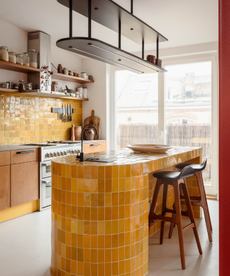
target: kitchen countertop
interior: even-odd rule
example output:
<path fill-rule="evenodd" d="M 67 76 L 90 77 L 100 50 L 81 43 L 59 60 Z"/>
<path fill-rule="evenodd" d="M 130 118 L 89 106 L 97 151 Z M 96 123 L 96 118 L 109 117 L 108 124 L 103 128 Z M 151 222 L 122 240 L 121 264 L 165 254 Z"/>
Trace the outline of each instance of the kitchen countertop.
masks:
<path fill-rule="evenodd" d="M 110 163 L 94 162 L 79 162 L 75 156 L 70 156 L 52 159 L 53 162 L 58 163 L 69 165 L 86 166 L 107 166 L 126 165 L 130 165 L 140 163 L 149 163 L 153 164 L 153 162 L 159 160 L 163 160 L 168 165 L 169 163 L 173 165 L 179 163 L 184 162 L 186 158 L 186 160 L 194 158 L 199 155 L 200 147 L 175 147 L 162 154 L 156 153 L 134 153 L 131 149 L 125 148 L 116 150 L 112 150 L 87 154 L 85 154 L 85 157 L 90 158 L 99 158 L 112 159 L 116 159 L 116 161 Z"/>
<path fill-rule="evenodd" d="M 21 150 L 30 149 L 39 148 L 39 146 L 34 146 L 18 145 L 0 145 L 0 152 L 4 151 L 8 151 Z"/>
<path fill-rule="evenodd" d="M 18 144 L 14 145 L 0 145 L 0 152 L 5 151 L 21 150 L 28 149 L 36 148 L 40 148 L 40 146 L 35 146 L 37 145 L 32 146 L 28 146 L 24 144 L 23 145 L 21 144 Z M 89 143 L 106 142 L 106 140 L 83 140 L 84 144 Z M 81 141 L 76 141 L 75 140 L 76 144 L 81 143 Z M 71 140 L 67 140 L 69 141 L 65 141 L 68 142 L 72 142 Z M 65 142 L 64 140 L 63 142 Z"/>

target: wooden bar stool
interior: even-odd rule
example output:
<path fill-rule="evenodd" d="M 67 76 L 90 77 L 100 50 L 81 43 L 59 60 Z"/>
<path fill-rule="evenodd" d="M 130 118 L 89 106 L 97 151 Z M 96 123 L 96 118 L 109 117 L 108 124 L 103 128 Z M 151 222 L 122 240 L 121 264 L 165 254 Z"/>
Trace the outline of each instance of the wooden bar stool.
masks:
<path fill-rule="evenodd" d="M 152 174 L 157 180 L 152 202 L 149 215 L 149 229 L 152 224 L 158 221 L 161 221 L 160 244 L 164 243 L 163 242 L 164 226 L 164 222 L 170 222 L 178 226 L 178 231 L 179 241 L 181 260 L 182 269 L 185 269 L 185 259 L 183 237 L 183 232 L 192 227 L 194 233 L 199 252 L 202 255 L 202 250 L 197 230 L 193 212 L 190 200 L 186 183 L 185 178 L 194 175 L 194 170 L 191 166 L 187 166 L 179 172 L 165 171 Z M 185 196 L 185 201 L 187 205 L 187 209 L 186 214 L 192 222 L 183 228 L 182 225 L 182 219 L 181 206 L 179 186 L 181 187 Z M 174 209 L 170 209 L 166 207 L 167 199 L 168 185 L 172 185 L 174 189 L 174 194 L 175 198 Z M 155 210 L 157 200 L 161 185 L 164 185 L 163 190 L 162 215 L 156 215 Z M 171 217 L 165 217 L 166 213 L 170 213 L 174 215 Z"/>
<path fill-rule="evenodd" d="M 204 184 L 202 174 L 202 172 L 205 168 L 207 163 L 207 159 L 201 164 L 184 164 L 186 163 L 176 165 L 175 167 L 179 169 L 182 169 L 189 165 L 190 166 L 194 169 L 195 173 L 194 173 L 197 179 L 198 186 L 200 194 L 200 196 L 190 196 L 191 204 L 194 206 L 199 206 L 203 208 L 206 225 L 209 241 L 212 242 L 212 225 L 208 206 L 206 196 Z M 172 236 L 173 228 L 173 224 L 170 225 L 169 238 L 173 237 Z M 181 199 L 185 199 L 181 192 L 180 197 Z M 185 204 L 185 202 L 181 200 L 181 204 Z"/>

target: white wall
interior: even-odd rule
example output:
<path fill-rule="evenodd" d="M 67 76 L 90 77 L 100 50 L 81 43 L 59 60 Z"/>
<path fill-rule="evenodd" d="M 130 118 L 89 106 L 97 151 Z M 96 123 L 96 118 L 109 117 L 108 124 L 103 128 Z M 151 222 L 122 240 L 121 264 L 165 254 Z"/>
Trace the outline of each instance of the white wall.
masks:
<path fill-rule="evenodd" d="M 22 53 L 27 51 L 27 33 L 25 30 L 18 28 L 18 27 L 0 19 L 0 46 L 8 46 L 9 51 L 13 51 L 17 53 Z M 67 67 L 70 70 L 76 70 L 76 72 L 81 73 L 82 69 L 81 70 L 82 64 L 82 58 L 70 52 L 63 50 L 59 48 L 55 45 L 51 45 L 51 62 L 57 67 L 60 62 L 63 67 Z M 27 74 L 4 70 L 0 69 L 0 82 L 11 81 L 17 82 L 21 80 L 27 81 Z M 63 87 L 67 84 L 69 88 L 74 89 L 78 87 L 79 85 L 75 83 L 71 82 L 58 81 L 59 86 Z M 54 70 L 54 68 L 51 69 Z"/>
<path fill-rule="evenodd" d="M 18 53 L 22 53 L 26 51 L 27 51 L 27 32 L 7 22 L 0 19 L 0 46 L 7 46 L 9 51 L 12 51 Z M 27 81 L 27 74 L 20 73 L 4 70 L 0 70 L 0 82 L 12 81 L 17 82 L 21 80 Z"/>
<path fill-rule="evenodd" d="M 101 122 L 100 133 L 100 138 L 98 139 L 103 139 L 103 140 L 107 138 L 106 132 L 107 118 L 106 105 L 107 95 L 106 97 L 107 91 L 106 93 L 107 85 L 107 78 L 106 80 L 107 70 L 108 66 L 104 63 L 96 60 L 90 59 L 84 59 L 82 63 L 82 69 L 86 72 L 94 77 L 94 83 L 87 86 L 88 88 L 88 96 L 89 100 L 88 102 L 84 102 L 83 115 L 83 120 L 88 117 L 91 116 L 91 110 L 95 110 L 95 116 L 100 118 Z"/>

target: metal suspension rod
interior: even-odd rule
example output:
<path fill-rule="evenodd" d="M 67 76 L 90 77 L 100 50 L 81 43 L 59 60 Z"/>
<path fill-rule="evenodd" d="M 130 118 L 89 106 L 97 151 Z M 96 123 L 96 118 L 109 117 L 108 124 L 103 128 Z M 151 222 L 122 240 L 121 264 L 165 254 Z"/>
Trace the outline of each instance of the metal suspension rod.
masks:
<path fill-rule="evenodd" d="M 71 38 L 72 37 L 73 25 L 73 21 L 72 16 L 73 12 L 72 7 L 72 0 L 69 0 L 69 37 Z"/>
<path fill-rule="evenodd" d="M 133 0 L 131 0 L 131 14 L 133 14 Z"/>
<path fill-rule="evenodd" d="M 88 0 L 88 37 L 91 38 L 92 30 L 91 14 L 91 0 Z"/>
<path fill-rule="evenodd" d="M 142 58 L 144 61 L 144 54 L 145 48 L 144 50 L 145 45 L 144 40 L 144 36 L 142 39 Z"/>
<path fill-rule="evenodd" d="M 118 48 L 121 49 L 121 22 L 120 17 L 119 15 L 119 20 L 118 33 Z"/>
<path fill-rule="evenodd" d="M 157 34 L 156 47 L 156 58 L 158 61 L 159 55 L 159 34 Z"/>

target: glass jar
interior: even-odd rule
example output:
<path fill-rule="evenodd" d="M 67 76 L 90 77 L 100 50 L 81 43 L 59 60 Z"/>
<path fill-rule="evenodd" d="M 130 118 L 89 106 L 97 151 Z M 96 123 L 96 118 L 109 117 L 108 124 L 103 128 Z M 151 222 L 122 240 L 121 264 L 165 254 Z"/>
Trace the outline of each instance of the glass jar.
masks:
<path fill-rule="evenodd" d="M 32 83 L 26 83 L 25 85 L 25 89 L 28 90 L 32 90 Z"/>
<path fill-rule="evenodd" d="M 55 92 L 58 91 L 58 82 L 56 81 L 52 81 L 51 86 L 51 91 Z"/>
<path fill-rule="evenodd" d="M 9 52 L 9 62 L 14 63 L 16 63 L 16 56 L 15 52 Z"/>
<path fill-rule="evenodd" d="M 23 55 L 21 54 L 17 54 L 16 57 L 16 63 L 20 65 L 23 65 Z"/>
<path fill-rule="evenodd" d="M 7 61 L 9 61 L 9 57 L 8 48 L 5 46 L 1 46 L 0 49 L 0 60 L 5 61 L 9 62 Z"/>
<path fill-rule="evenodd" d="M 30 64 L 30 61 L 29 56 L 27 52 L 24 52 L 23 55 L 23 64 L 24 66 L 28 66 L 29 68 Z"/>
<path fill-rule="evenodd" d="M 38 68 L 36 67 L 38 67 L 37 58 L 37 54 L 35 50 L 33 49 L 29 49 L 28 53 L 30 62 L 29 61 L 30 67 Z"/>
<path fill-rule="evenodd" d="M 23 92 L 27 89 L 25 89 L 25 85 L 23 80 L 20 80 L 19 83 L 18 87 L 19 91 L 19 92 Z"/>

